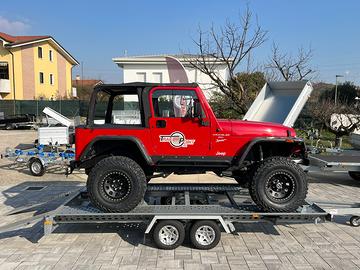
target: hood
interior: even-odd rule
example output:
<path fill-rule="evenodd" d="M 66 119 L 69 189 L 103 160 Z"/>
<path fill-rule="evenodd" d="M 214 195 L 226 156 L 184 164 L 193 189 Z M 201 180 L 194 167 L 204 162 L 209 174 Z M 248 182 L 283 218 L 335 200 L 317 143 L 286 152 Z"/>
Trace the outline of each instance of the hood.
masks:
<path fill-rule="evenodd" d="M 295 137 L 296 133 L 294 129 L 280 124 L 267 122 L 261 122 L 238 120 L 218 120 L 219 123 L 224 132 L 227 132 L 235 136 L 240 136 L 263 137 L 288 137 L 290 131 L 290 136 Z"/>

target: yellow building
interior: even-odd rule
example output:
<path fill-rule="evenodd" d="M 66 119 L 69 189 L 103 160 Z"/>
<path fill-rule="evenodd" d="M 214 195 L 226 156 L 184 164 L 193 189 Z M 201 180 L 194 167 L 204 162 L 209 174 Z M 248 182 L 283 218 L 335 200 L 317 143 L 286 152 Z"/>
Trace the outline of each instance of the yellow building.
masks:
<path fill-rule="evenodd" d="M 13 36 L 0 32 L 0 99 L 11 100 L 30 100 L 42 98 L 45 99 L 57 99 L 71 96 L 72 84 L 72 67 L 78 64 L 77 60 L 68 53 L 55 39 L 50 36 Z"/>

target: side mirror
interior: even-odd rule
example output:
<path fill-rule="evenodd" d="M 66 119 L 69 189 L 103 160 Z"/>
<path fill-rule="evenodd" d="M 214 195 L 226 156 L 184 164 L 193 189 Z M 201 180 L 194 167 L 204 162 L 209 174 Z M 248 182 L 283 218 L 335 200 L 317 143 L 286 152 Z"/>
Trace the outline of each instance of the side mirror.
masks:
<path fill-rule="evenodd" d="M 194 100 L 194 118 L 198 118 L 201 119 L 202 117 L 202 109 L 201 104 L 199 100 Z"/>

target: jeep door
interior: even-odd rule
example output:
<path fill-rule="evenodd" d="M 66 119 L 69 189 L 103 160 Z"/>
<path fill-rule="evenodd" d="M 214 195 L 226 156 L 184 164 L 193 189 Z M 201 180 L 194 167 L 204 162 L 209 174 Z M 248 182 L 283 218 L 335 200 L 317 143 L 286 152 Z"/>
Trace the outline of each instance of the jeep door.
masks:
<path fill-rule="evenodd" d="M 205 125 L 203 120 L 206 116 L 204 111 L 201 107 L 201 115 L 195 116 L 195 103 L 199 103 L 199 99 L 195 90 L 191 88 L 187 89 L 182 88 L 178 89 L 174 88 L 170 89 L 158 88 L 153 88 L 150 93 L 150 99 L 152 115 L 149 121 L 150 125 L 154 152 L 158 156 L 205 156 L 208 154 L 210 145 L 210 125 L 208 120 Z"/>

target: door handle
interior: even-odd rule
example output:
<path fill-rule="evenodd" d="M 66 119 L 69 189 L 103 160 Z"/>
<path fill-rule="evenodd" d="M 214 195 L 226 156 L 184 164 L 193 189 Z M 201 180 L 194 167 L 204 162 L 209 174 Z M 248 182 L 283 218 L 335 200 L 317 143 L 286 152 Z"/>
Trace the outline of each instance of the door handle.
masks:
<path fill-rule="evenodd" d="M 157 120 L 156 123 L 156 127 L 159 128 L 165 128 L 166 126 L 166 121 L 164 120 Z"/>

